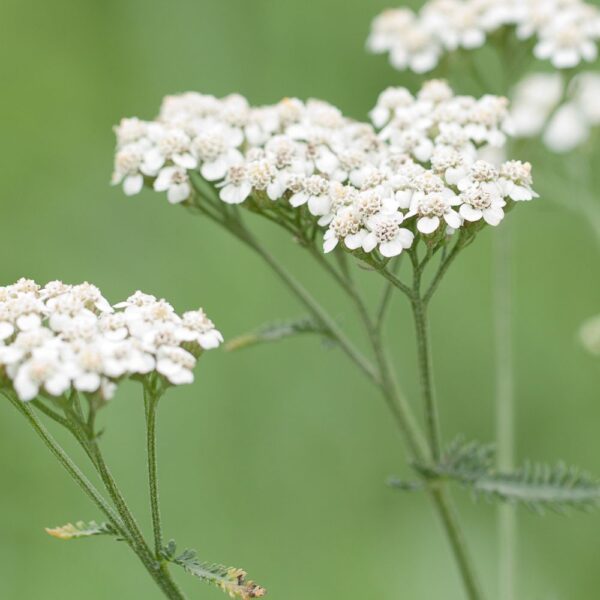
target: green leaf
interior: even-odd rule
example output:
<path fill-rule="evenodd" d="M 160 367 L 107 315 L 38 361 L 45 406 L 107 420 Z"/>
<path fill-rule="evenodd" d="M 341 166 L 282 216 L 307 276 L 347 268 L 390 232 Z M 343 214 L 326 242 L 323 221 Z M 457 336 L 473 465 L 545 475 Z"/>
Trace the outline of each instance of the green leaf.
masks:
<path fill-rule="evenodd" d="M 559 463 L 555 466 L 539 463 L 528 462 L 513 472 L 499 472 L 495 467 L 495 452 L 493 446 L 459 440 L 452 443 L 444 453 L 438 465 L 431 467 L 415 465 L 423 476 L 430 479 L 443 478 L 456 481 L 472 491 L 476 497 L 522 504 L 533 511 L 540 513 L 547 509 L 562 513 L 568 508 L 583 510 L 589 510 L 600 506 L 600 482 L 578 468 Z"/>
<path fill-rule="evenodd" d="M 94 521 L 87 522 L 79 521 L 74 524 L 70 523 L 56 528 L 46 528 L 45 531 L 51 536 L 62 540 L 66 540 L 103 535 L 116 535 L 117 533 L 113 527 L 107 523 L 103 523 L 99 524 Z"/>
<path fill-rule="evenodd" d="M 219 564 L 200 561 L 197 557 L 196 551 L 188 548 L 178 555 L 175 543 L 172 539 L 163 550 L 162 556 L 171 563 L 181 566 L 186 572 L 207 582 L 222 590 L 232 598 L 238 598 L 245 600 L 266 596 L 266 590 L 255 583 L 246 579 L 247 574 L 244 570 Z"/>
<path fill-rule="evenodd" d="M 315 319 L 311 317 L 303 317 L 298 319 L 283 322 L 271 323 L 264 325 L 256 331 L 236 337 L 225 345 L 225 349 L 229 351 L 238 350 L 254 346 L 259 344 L 276 342 L 291 337 L 303 334 L 318 334 L 331 340 L 330 332 L 320 323 Z"/>

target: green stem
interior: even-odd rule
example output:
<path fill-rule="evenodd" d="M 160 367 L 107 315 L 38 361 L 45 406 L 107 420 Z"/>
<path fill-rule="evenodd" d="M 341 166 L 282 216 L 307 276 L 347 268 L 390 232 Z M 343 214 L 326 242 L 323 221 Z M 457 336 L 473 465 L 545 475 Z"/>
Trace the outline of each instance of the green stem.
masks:
<path fill-rule="evenodd" d="M 496 391 L 495 395 L 496 421 L 497 467 L 502 472 L 510 472 L 514 467 L 515 460 L 514 453 L 515 442 L 514 425 L 514 375 L 512 351 L 512 244 L 510 224 L 506 224 L 495 236 L 493 251 L 494 257 L 494 315 L 496 355 Z M 499 596 L 500 600 L 515 600 L 516 558 L 517 535 L 516 510 L 514 506 L 502 503 L 498 509 L 499 549 L 498 547 Z"/>
<path fill-rule="evenodd" d="M 123 537 L 127 538 L 127 533 L 123 524 L 113 509 L 94 486 L 82 472 L 48 431 L 28 404 L 19 400 L 10 394 L 4 394 L 26 419 L 53 455 L 74 480 L 77 484 L 99 509 L 108 518 L 111 523 Z"/>
<path fill-rule="evenodd" d="M 156 446 L 156 415 L 158 403 L 158 397 L 149 390 L 147 386 L 144 386 L 144 397 L 147 432 L 147 445 L 148 467 L 149 485 L 153 530 L 154 537 L 155 555 L 157 560 L 161 560 L 161 551 L 163 547 L 161 519 L 159 503 Z"/>
<path fill-rule="evenodd" d="M 196 208 L 227 229 L 258 253 L 276 273 L 310 310 L 330 331 L 350 357 L 373 382 L 379 386 L 394 417 L 406 440 L 413 459 L 421 463 L 429 454 L 409 405 L 403 395 L 399 393 L 392 377 L 388 359 L 383 349 L 380 332 L 381 323 L 375 325 L 366 311 L 361 299 L 354 298 L 355 290 L 351 289 L 351 294 L 367 327 L 379 369 L 375 370 L 355 349 L 334 321 L 322 310 L 320 306 L 254 238 L 239 220 L 232 222 L 226 218 L 216 218 L 196 203 Z M 481 600 L 482 596 L 467 554 L 466 547 L 449 497 L 444 489 L 439 486 L 429 492 L 444 525 L 460 570 L 470 600 Z M 378 271 L 412 300 L 413 290 L 404 284 L 392 273 L 383 268 Z M 430 290 L 431 296 L 458 250 L 458 241 L 455 248 L 443 261 L 435 281 Z M 347 290 L 351 285 L 336 273 L 335 279 Z M 424 313 L 427 302 L 419 298 Z M 428 366 L 427 373 L 432 374 Z"/>
<path fill-rule="evenodd" d="M 466 542 L 459 523 L 457 514 L 452 501 L 447 490 L 444 485 L 439 483 L 430 488 L 429 493 L 435 508 L 440 518 L 449 541 L 469 600 L 482 600 L 484 596 L 475 574 L 473 566 L 467 550 Z"/>
<path fill-rule="evenodd" d="M 28 404 L 20 401 L 11 394 L 4 394 L 26 419 L 53 455 L 87 496 L 106 517 L 117 532 L 128 544 L 137 555 L 151 576 L 167 597 L 173 600 L 184 600 L 183 596 L 177 592 L 176 588 L 157 570 L 155 561 L 141 550 L 122 517 L 118 516 L 113 509 L 62 448 L 54 439 Z"/>
<path fill-rule="evenodd" d="M 413 260 L 413 295 L 411 302 L 415 324 L 418 359 L 418 366 L 420 377 L 422 394 L 425 407 L 426 425 L 431 455 L 434 461 L 439 462 L 441 454 L 441 438 L 438 411 L 434 393 L 432 362 L 429 340 L 427 309 L 427 303 L 421 295 L 421 272 L 416 257 L 411 256 Z M 481 600 L 483 595 L 475 573 L 474 567 L 468 554 L 466 543 L 449 493 L 443 484 L 438 483 L 429 486 L 429 493 L 435 508 L 442 522 L 463 582 L 469 600 Z M 442 264 L 454 259 L 449 255 Z M 441 267 L 437 274 L 445 272 L 446 268 Z M 450 254 L 456 251 L 457 245 Z"/>
<path fill-rule="evenodd" d="M 418 368 L 420 377 L 421 390 L 424 402 L 426 427 L 432 458 L 437 464 L 441 454 L 441 437 L 437 405 L 435 397 L 432 368 L 432 361 L 429 338 L 427 311 L 426 304 L 420 294 L 420 282 L 421 272 L 415 268 L 413 296 L 411 302 L 416 334 Z"/>
<path fill-rule="evenodd" d="M 146 542 L 137 523 L 115 481 L 97 444 L 92 441 L 92 447 L 98 472 L 118 512 L 130 533 L 139 554 L 143 561 L 154 574 L 155 579 L 159 582 L 168 598 L 172 600 L 184 600 L 185 598 L 182 592 L 178 589 L 165 565 L 156 560 Z"/>

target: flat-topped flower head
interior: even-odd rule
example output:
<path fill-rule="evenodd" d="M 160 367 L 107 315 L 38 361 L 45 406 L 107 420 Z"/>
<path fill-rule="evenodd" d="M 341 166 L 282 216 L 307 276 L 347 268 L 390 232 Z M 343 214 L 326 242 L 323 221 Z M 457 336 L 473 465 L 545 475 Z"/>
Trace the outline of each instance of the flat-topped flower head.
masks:
<path fill-rule="evenodd" d="M 502 217 L 505 203 L 534 198 L 529 165 L 514 160 L 498 168 L 480 159 L 490 147 L 502 147 L 510 133 L 508 100 L 488 94 L 480 98 L 456 95 L 444 80 L 431 80 L 414 95 L 402 87 L 384 89 L 370 115 L 373 123 L 361 123 L 345 117 L 338 108 L 319 100 L 286 99 L 274 105 L 253 107 L 239 95 L 222 98 L 189 93 L 165 99 L 159 119 L 143 126 L 139 120 L 131 120 L 131 128 L 141 133 L 118 139 L 117 157 L 128 152 L 139 157 L 140 135 L 144 135 L 146 157 L 153 143 L 165 159 L 155 177 L 144 173 L 144 181 L 156 190 L 167 190 L 170 203 L 202 203 L 202 189 L 195 189 L 195 180 L 204 179 L 203 186 L 214 186 L 222 203 L 248 206 L 253 212 L 268 212 L 269 220 L 280 220 L 286 228 L 301 227 L 300 236 L 316 236 L 322 226 L 324 252 L 337 248 L 386 259 L 399 254 L 422 236 L 429 243 L 445 243 L 447 237 L 436 233 L 452 233 L 476 221 L 497 225 Z M 189 147 L 198 163 L 187 168 L 175 159 Z M 116 170 L 116 181 L 136 176 L 134 163 Z M 168 149 L 164 140 L 165 130 L 170 133 Z M 399 14 L 397 26 L 405 20 L 405 12 Z M 182 135 L 174 135 L 179 127 Z"/>
<path fill-rule="evenodd" d="M 411 70 L 417 73 L 429 72 L 437 67 L 443 55 L 460 49 L 471 50 L 479 48 L 485 44 L 487 38 L 503 28 L 511 27 L 519 40 L 534 39 L 533 54 L 537 59 L 550 61 L 556 69 L 567 69 L 575 67 L 584 61 L 591 62 L 597 58 L 600 35 L 600 12 L 597 7 L 582 0 L 428 0 L 418 12 L 405 8 L 384 11 L 373 20 L 366 47 L 374 53 L 387 53 L 391 64 L 398 70 Z"/>
<path fill-rule="evenodd" d="M 168 302 L 137 291 L 125 301 L 112 306 L 97 287 L 87 283 L 73 286 L 54 281 L 42 287 L 29 280 L 21 280 L 15 284 L 0 288 L 0 386 L 12 387 L 21 400 L 28 401 L 40 395 L 61 396 L 71 390 L 98 395 L 106 400 L 112 396 L 119 381 L 124 378 L 141 378 L 155 371 L 168 383 L 174 385 L 191 382 L 197 358 L 202 351 L 218 347 L 224 339 L 202 310 L 185 312 L 181 317 Z"/>

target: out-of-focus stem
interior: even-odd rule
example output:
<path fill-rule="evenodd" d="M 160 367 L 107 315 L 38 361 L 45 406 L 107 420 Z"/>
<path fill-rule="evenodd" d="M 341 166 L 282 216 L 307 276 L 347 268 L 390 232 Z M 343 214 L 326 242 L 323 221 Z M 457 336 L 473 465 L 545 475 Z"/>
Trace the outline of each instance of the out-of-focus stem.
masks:
<path fill-rule="evenodd" d="M 514 467 L 515 458 L 514 409 L 514 379 L 512 317 L 512 263 L 513 265 L 511 246 L 513 241 L 510 223 L 505 223 L 496 233 L 493 247 L 494 263 L 493 274 L 494 320 L 496 391 L 495 395 L 496 417 L 496 437 L 498 470 L 509 473 Z M 502 502 L 498 509 L 498 525 L 499 539 L 498 556 L 499 596 L 500 600 L 516 600 L 516 564 L 517 528 L 515 507 Z"/>

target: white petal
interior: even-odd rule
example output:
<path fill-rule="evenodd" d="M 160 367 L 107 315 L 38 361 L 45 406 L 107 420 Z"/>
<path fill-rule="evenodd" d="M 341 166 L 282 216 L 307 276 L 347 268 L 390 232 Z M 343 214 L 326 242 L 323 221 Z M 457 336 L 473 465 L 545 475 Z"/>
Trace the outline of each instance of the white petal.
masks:
<path fill-rule="evenodd" d="M 402 244 L 404 248 L 410 248 L 414 240 L 414 234 L 409 230 L 405 228 L 400 228 L 398 232 L 398 238 Z"/>
<path fill-rule="evenodd" d="M 101 382 L 100 376 L 96 373 L 85 373 L 75 378 L 74 383 L 74 387 L 80 391 L 89 392 L 93 392 L 97 391 L 100 386 Z"/>
<path fill-rule="evenodd" d="M 11 336 L 14 332 L 14 326 L 11 324 L 7 322 L 0 322 L 0 340 L 2 340 L 6 339 Z"/>
<path fill-rule="evenodd" d="M 492 208 L 487 209 L 483 211 L 483 217 L 486 222 L 491 225 L 494 226 L 498 225 L 502 220 L 504 216 L 504 212 L 499 208 Z"/>
<path fill-rule="evenodd" d="M 367 235 L 367 231 L 363 229 L 358 232 L 358 233 L 346 236 L 344 240 L 345 245 L 350 249 L 354 250 L 362 246 L 364 240 Z"/>
<path fill-rule="evenodd" d="M 324 238 L 323 249 L 324 249 L 324 253 L 328 253 L 330 252 L 337 246 L 338 242 L 338 238 L 333 236 L 327 239 Z"/>
<path fill-rule="evenodd" d="M 321 196 L 311 196 L 308 200 L 308 205 L 309 211 L 312 215 L 317 216 L 322 216 L 330 212 L 330 201 L 328 196 L 323 195 Z"/>
<path fill-rule="evenodd" d="M 236 186 L 229 184 L 222 188 L 220 192 L 220 197 L 225 203 L 232 204 L 240 204 L 250 195 L 252 188 L 251 184 L 248 182 L 243 182 L 240 186 Z"/>
<path fill-rule="evenodd" d="M 390 242 L 387 242 L 380 244 L 379 249 L 382 255 L 383 256 L 388 258 L 399 255 L 404 249 L 403 245 L 400 239 L 396 238 Z"/>
<path fill-rule="evenodd" d="M 321 151 L 319 158 L 314 162 L 319 170 L 320 171 L 326 174 L 330 174 L 339 166 L 339 161 L 335 154 L 333 154 L 329 149 L 325 149 Z"/>
<path fill-rule="evenodd" d="M 377 245 L 377 239 L 374 233 L 369 233 L 364 237 L 362 245 L 365 252 L 370 252 L 374 250 Z"/>
<path fill-rule="evenodd" d="M 173 157 L 173 162 L 179 166 L 183 168 L 188 170 L 196 168 L 198 163 L 196 158 L 188 153 L 183 154 L 175 155 Z"/>
<path fill-rule="evenodd" d="M 176 204 L 185 201 L 190 195 L 191 189 L 189 183 L 180 183 L 182 184 L 177 184 L 170 187 L 167 193 L 167 197 L 170 204 Z"/>
<path fill-rule="evenodd" d="M 125 178 L 123 182 L 123 187 L 124 193 L 128 196 L 135 195 L 139 193 L 142 189 L 144 180 L 142 174 L 138 174 L 134 175 L 130 175 Z"/>
<path fill-rule="evenodd" d="M 444 214 L 444 219 L 448 225 L 454 229 L 458 229 L 461 225 L 461 220 L 459 215 L 455 210 L 450 210 Z"/>
<path fill-rule="evenodd" d="M 13 382 L 14 387 L 20 400 L 25 401 L 33 400 L 39 394 L 39 387 L 29 378 L 26 368 L 21 368 L 18 373 Z"/>
<path fill-rule="evenodd" d="M 308 196 L 305 192 L 300 192 L 295 194 L 290 198 L 290 202 L 291 206 L 296 207 L 300 206 L 304 204 L 308 201 Z"/>
<path fill-rule="evenodd" d="M 223 158 L 225 157 L 221 157 L 213 162 L 207 162 L 203 164 L 200 170 L 203 177 L 208 181 L 216 181 L 224 178 L 226 174 L 229 167 L 228 162 Z"/>
<path fill-rule="evenodd" d="M 27 315 L 23 315 L 18 318 L 16 323 L 20 330 L 27 331 L 39 328 L 42 322 L 41 317 L 37 314 L 31 314 Z"/>
<path fill-rule="evenodd" d="M 484 213 L 480 210 L 474 209 L 471 205 L 467 204 L 461 205 L 459 210 L 462 217 L 471 222 L 477 221 L 481 219 Z"/>
<path fill-rule="evenodd" d="M 440 223 L 440 219 L 436 216 L 432 217 L 428 217 L 424 216 L 417 220 L 417 228 L 421 233 L 426 234 L 430 234 L 434 232 L 438 227 Z"/>

